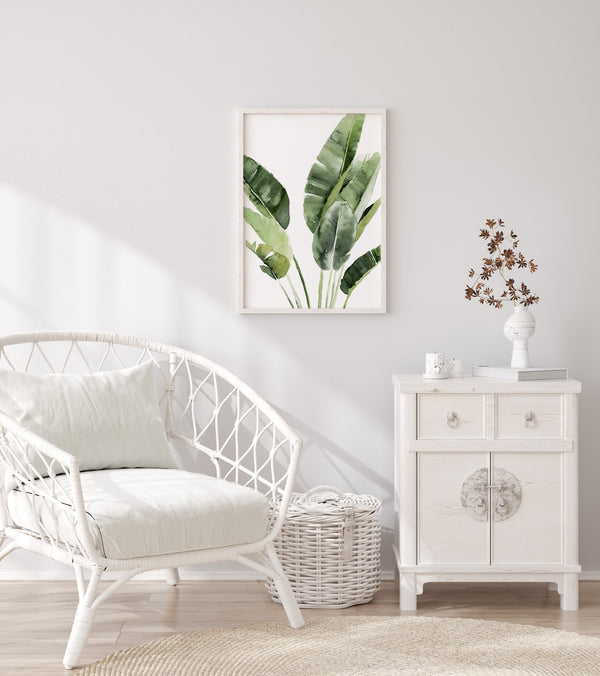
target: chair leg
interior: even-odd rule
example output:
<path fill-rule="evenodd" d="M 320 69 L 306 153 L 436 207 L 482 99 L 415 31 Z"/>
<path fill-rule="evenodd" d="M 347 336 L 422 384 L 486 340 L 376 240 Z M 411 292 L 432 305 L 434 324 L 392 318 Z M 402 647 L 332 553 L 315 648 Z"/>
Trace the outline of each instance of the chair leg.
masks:
<path fill-rule="evenodd" d="M 277 590 L 291 627 L 294 628 L 301 628 L 305 623 L 303 617 L 288 579 L 282 567 L 272 543 L 266 546 L 266 552 L 273 570 L 274 574 L 272 578 Z"/>
<path fill-rule="evenodd" d="M 69 639 L 65 652 L 63 660 L 64 667 L 69 670 L 74 668 L 79 662 L 80 657 L 86 645 L 93 623 L 96 611 L 94 608 L 83 605 L 83 603 L 79 603 L 77 609 Z"/>
<path fill-rule="evenodd" d="M 63 659 L 63 663 L 66 669 L 73 669 L 78 663 L 92 628 L 96 610 L 92 605 L 102 573 L 96 569 L 93 572 L 84 597 L 80 599 Z"/>
<path fill-rule="evenodd" d="M 177 568 L 170 568 L 165 570 L 165 579 L 168 584 L 173 586 L 177 585 L 180 581 L 180 576 Z"/>

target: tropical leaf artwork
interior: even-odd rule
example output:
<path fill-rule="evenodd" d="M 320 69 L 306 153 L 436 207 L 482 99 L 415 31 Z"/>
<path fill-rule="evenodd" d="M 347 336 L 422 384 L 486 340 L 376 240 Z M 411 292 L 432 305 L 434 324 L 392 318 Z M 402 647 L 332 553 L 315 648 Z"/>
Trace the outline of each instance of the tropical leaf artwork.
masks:
<path fill-rule="evenodd" d="M 372 238 L 360 239 L 381 207 L 382 197 L 376 193 L 382 162 L 380 152 L 362 153 L 361 142 L 366 113 L 351 113 L 341 117 L 323 144 L 311 166 L 307 166 L 304 195 L 290 194 L 276 175 L 278 168 L 261 163 L 261 157 L 243 156 L 243 188 L 248 200 L 243 210 L 244 220 L 252 231 L 252 241 L 245 240 L 245 247 L 253 253 L 264 283 L 278 285 L 289 309 L 319 311 L 352 309 L 352 295 L 361 284 L 369 284 L 370 274 L 382 262 L 381 243 L 374 247 Z M 291 218 L 290 203 L 299 205 L 301 200 L 303 223 Z M 293 245 L 295 240 L 311 240 L 310 252 Z"/>

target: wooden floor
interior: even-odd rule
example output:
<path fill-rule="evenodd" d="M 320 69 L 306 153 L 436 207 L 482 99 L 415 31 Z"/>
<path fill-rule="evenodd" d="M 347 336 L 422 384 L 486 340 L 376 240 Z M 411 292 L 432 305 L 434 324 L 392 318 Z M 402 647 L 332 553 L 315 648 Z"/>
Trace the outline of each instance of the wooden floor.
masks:
<path fill-rule="evenodd" d="M 236 625 L 263 620 L 285 621 L 281 606 L 271 601 L 261 582 L 183 581 L 177 588 L 158 581 L 133 581 L 110 598 L 99 610 L 91 637 L 82 659 L 84 663 L 90 663 L 116 650 L 177 632 Z M 557 628 L 600 637 L 600 582 L 580 582 L 580 610 L 576 612 L 561 611 L 557 593 L 547 590 L 543 584 L 429 584 L 420 598 L 418 612 L 400 612 L 392 582 L 385 582 L 372 603 L 341 610 L 303 610 L 305 618 L 339 615 L 421 615 L 489 619 Z M 5 676 L 16 674 L 42 674 L 46 676 L 73 673 L 63 670 L 61 661 L 76 603 L 75 584 L 67 582 L 0 582 L 0 675 Z"/>

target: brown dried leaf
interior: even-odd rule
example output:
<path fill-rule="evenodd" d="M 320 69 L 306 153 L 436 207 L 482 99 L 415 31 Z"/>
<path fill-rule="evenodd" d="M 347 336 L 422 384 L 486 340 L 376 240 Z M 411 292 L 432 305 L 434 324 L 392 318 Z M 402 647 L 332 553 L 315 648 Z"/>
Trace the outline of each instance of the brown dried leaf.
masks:
<path fill-rule="evenodd" d="M 505 225 L 503 219 L 486 219 L 485 228 L 481 228 L 479 236 L 487 241 L 486 248 L 489 255 L 483 258 L 483 265 L 473 287 L 467 286 L 465 292 L 468 299 L 477 298 L 483 304 L 492 305 L 497 308 L 501 308 L 504 301 L 510 299 L 515 302 L 527 305 L 538 302 L 539 298 L 532 293 L 523 282 L 518 288 L 514 279 L 504 280 L 503 270 L 512 270 L 515 266 L 519 269 L 528 268 L 532 274 L 539 268 L 533 259 L 527 260 L 523 254 L 518 251 L 518 237 L 514 230 L 510 229 L 510 234 L 505 234 L 501 229 Z M 505 288 L 497 299 L 494 295 L 494 290 L 489 286 L 485 286 L 483 282 L 489 281 L 498 270 L 505 284 Z M 471 268 L 468 272 L 469 278 L 474 278 L 476 274 L 475 269 Z M 507 241 L 504 249 L 500 248 L 502 244 L 509 236 L 511 241 Z"/>

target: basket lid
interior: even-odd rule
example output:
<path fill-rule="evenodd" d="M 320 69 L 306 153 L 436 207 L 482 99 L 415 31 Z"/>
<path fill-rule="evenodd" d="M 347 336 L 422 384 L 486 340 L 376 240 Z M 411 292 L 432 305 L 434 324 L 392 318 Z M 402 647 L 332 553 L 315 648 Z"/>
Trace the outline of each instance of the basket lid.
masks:
<path fill-rule="evenodd" d="M 365 514 L 371 514 L 381 508 L 381 500 L 370 495 L 358 495 L 350 493 L 345 493 L 334 487 L 325 485 L 316 487 L 304 493 L 293 493 L 290 502 L 287 514 L 288 518 L 296 514 L 308 514 L 335 516 L 342 516 L 351 511 L 356 515 Z"/>

